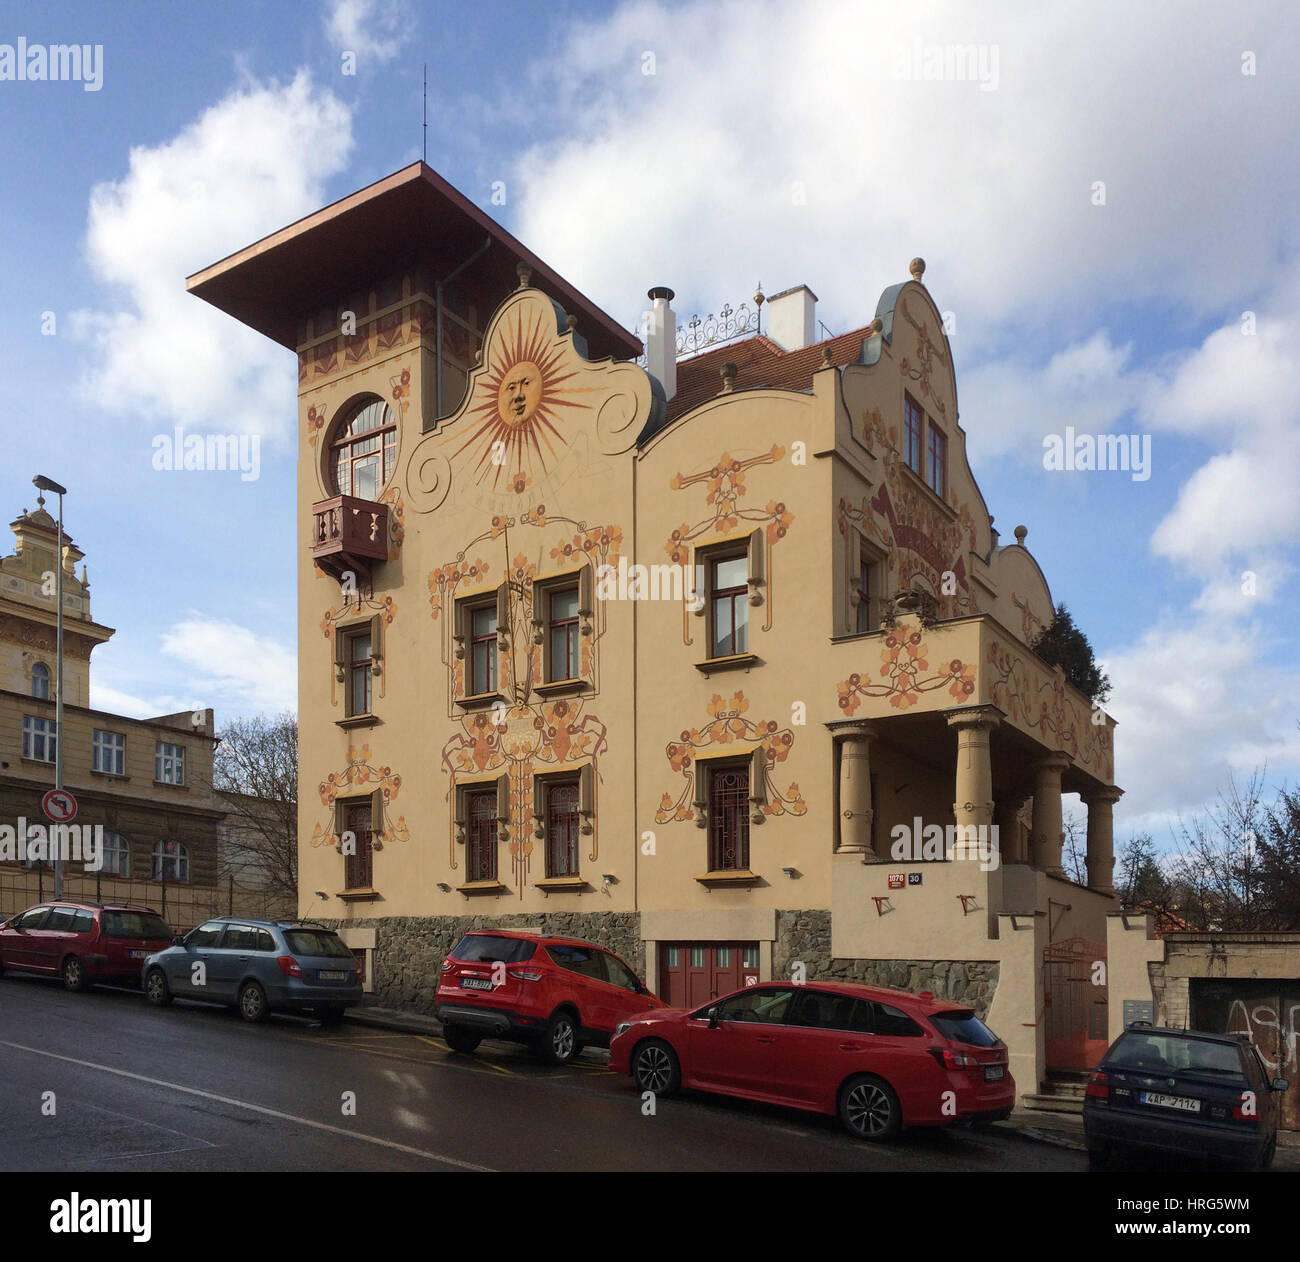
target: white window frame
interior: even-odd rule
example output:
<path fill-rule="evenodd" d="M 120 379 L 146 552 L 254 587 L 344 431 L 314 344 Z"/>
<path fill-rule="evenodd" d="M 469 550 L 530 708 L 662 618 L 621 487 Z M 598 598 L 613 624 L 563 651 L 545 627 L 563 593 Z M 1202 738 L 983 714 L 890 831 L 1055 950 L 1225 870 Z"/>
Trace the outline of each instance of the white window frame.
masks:
<path fill-rule="evenodd" d="M 185 746 L 157 740 L 155 754 L 155 781 L 159 783 L 181 786 L 185 784 L 184 771 Z"/>
<path fill-rule="evenodd" d="M 164 879 L 160 874 L 165 864 L 175 864 L 176 875 L 165 878 L 175 884 L 186 884 L 190 882 L 188 849 L 183 843 L 177 842 L 159 841 L 154 843 L 151 853 L 151 880 L 158 881 Z M 176 847 L 176 853 L 168 853 L 162 848 L 170 844 Z"/>
<path fill-rule="evenodd" d="M 121 777 L 125 775 L 125 734 L 102 729 L 93 729 L 93 770 L 104 774 Z"/>
<path fill-rule="evenodd" d="M 22 757 L 34 761 L 47 762 L 52 764 L 56 762 L 57 735 L 57 721 L 39 716 L 23 715 Z M 42 753 L 37 754 L 38 743 Z"/>
<path fill-rule="evenodd" d="M 54 692 L 54 679 L 49 667 L 43 662 L 37 662 L 32 665 L 31 680 L 31 694 L 34 699 L 52 700 Z M 43 681 L 44 689 L 43 693 L 37 690 L 37 682 L 38 676 Z"/>
<path fill-rule="evenodd" d="M 105 829 L 103 835 L 102 866 L 100 870 L 104 875 L 126 878 L 130 878 L 130 844 L 128 840 L 112 830 Z"/>

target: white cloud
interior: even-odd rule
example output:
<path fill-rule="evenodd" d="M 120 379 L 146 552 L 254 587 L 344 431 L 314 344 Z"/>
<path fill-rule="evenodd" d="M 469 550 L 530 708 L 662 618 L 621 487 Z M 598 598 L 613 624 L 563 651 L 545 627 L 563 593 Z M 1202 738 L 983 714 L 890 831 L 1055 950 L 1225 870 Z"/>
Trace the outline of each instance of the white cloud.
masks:
<path fill-rule="evenodd" d="M 198 615 L 173 625 L 162 637 L 162 654 L 186 671 L 190 696 L 184 704 L 217 706 L 219 728 L 224 714 L 273 713 L 297 709 L 297 667 L 295 650 L 241 625 Z"/>
<path fill-rule="evenodd" d="M 324 22 L 327 38 L 342 53 L 354 53 L 361 62 L 385 63 L 395 57 L 405 42 L 411 19 L 406 5 L 398 0 L 326 0 Z"/>
<path fill-rule="evenodd" d="M 286 352 L 185 291 L 184 278 L 324 204 L 326 179 L 344 168 L 352 145 L 350 111 L 331 92 L 314 88 L 310 75 L 300 71 L 289 84 L 246 82 L 165 143 L 132 148 L 127 175 L 92 190 L 86 248 L 93 274 L 122 295 L 119 307 L 72 313 L 73 335 L 90 345 L 90 360 L 80 393 L 100 411 L 141 413 L 154 422 L 279 437 L 292 429 L 294 373 Z"/>

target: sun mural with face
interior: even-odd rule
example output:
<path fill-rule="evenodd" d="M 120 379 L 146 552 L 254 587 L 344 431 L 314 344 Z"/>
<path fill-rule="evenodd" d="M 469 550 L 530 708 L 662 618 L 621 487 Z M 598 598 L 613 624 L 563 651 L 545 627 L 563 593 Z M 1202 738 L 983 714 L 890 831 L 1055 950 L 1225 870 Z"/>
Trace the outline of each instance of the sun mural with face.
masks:
<path fill-rule="evenodd" d="M 519 492 L 550 475 L 562 462 L 574 439 L 570 413 L 591 407 L 577 396 L 596 393 L 599 387 L 582 387 L 572 383 L 578 372 L 565 364 L 565 343 L 556 336 L 553 322 L 548 330 L 547 309 L 522 304 L 511 311 L 492 337 L 485 369 L 479 375 L 465 416 L 472 430 L 450 453 L 453 463 L 462 460 L 476 483 L 490 490 Z"/>

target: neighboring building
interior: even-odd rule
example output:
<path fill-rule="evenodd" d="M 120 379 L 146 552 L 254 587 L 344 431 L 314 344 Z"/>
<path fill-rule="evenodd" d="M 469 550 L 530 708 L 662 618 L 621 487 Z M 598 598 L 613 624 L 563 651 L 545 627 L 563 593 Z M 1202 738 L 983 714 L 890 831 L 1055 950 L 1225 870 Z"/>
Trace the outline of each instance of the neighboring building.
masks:
<path fill-rule="evenodd" d="M 40 799 L 54 784 L 56 741 L 63 738 L 63 782 L 78 801 L 77 825 L 103 826 L 105 843 L 102 869 L 87 874 L 80 864 L 64 864 L 65 896 L 124 900 L 164 908 L 173 926 L 185 928 L 226 905 L 217 904 L 217 826 L 224 812 L 209 789 L 215 740 L 213 710 L 189 711 L 140 720 L 89 707 L 90 653 L 115 633 L 91 618 L 89 586 L 84 566 L 78 579 L 74 570 L 83 553 L 64 535 L 64 682 L 63 733 L 56 731 L 56 608 L 54 590 L 58 545 L 56 522 L 38 501 L 38 508 L 13 520 L 15 554 L 0 558 L 0 824 L 16 830 L 19 820 L 45 825 Z M 52 867 L 0 862 L 0 913 L 10 914 L 53 894 Z"/>
<path fill-rule="evenodd" d="M 291 803 L 276 802 L 247 794 L 218 790 L 217 799 L 227 813 L 217 829 L 218 867 L 218 884 L 244 894 L 244 914 L 251 914 L 248 907 L 249 897 L 255 894 L 263 900 L 264 906 L 260 914 L 266 917 L 291 918 L 297 915 L 296 858 L 296 811 Z"/>
<path fill-rule="evenodd" d="M 335 917 L 352 946 L 370 953 L 375 988 L 391 1001 L 429 1006 L 443 953 L 466 926 L 496 923 L 584 933 L 620 951 L 669 999 L 696 1001 L 756 977 L 830 975 L 929 990 L 974 1004 L 1011 1045 L 1013 1070 L 1026 1094 L 1053 1068 L 1080 1066 L 1106 1036 L 1104 965 L 1112 890 L 1113 722 L 1027 647 L 1054 607 L 1023 530 L 1003 545 L 968 465 L 949 345 L 918 259 L 859 330 L 816 343 L 815 295 L 802 285 L 765 302 L 767 332 L 678 363 L 671 290 L 652 289 L 643 371 L 641 344 L 423 164 L 414 164 L 191 277 L 191 291 L 298 354 L 299 384 L 300 912 Z M 1088 809 L 1088 888 L 1062 872 L 1062 794 L 1080 794 Z M 999 829 L 999 863 L 946 858 L 927 829 Z M 892 847 L 919 823 L 927 850 L 899 860 Z"/>

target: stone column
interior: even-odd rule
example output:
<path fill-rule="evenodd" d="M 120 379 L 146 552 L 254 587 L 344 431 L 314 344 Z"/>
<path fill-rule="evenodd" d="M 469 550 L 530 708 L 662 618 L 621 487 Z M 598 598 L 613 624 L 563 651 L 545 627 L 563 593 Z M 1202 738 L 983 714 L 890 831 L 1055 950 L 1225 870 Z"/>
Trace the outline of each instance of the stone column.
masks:
<path fill-rule="evenodd" d="M 1069 765 L 1069 758 L 1063 753 L 1053 753 L 1034 764 L 1035 778 L 1031 834 L 1031 863 L 1049 874 L 1061 877 L 1065 876 L 1061 863 L 1063 839 L 1063 819 L 1061 793 L 1061 775 Z"/>
<path fill-rule="evenodd" d="M 841 738 L 840 789 L 841 818 L 838 853 L 862 853 L 865 861 L 878 858 L 872 846 L 872 824 L 874 816 L 870 780 L 870 747 L 877 734 L 867 723 L 849 728 Z"/>
<path fill-rule="evenodd" d="M 1114 895 L 1113 875 L 1114 861 L 1113 838 L 1113 807 L 1124 791 L 1109 785 L 1090 792 L 1082 797 L 1087 809 L 1087 872 L 1088 886 L 1103 893 Z"/>
<path fill-rule="evenodd" d="M 948 725 L 956 730 L 958 742 L 953 810 L 957 826 L 989 827 L 993 820 L 994 807 L 989 733 L 1000 721 L 1000 713 L 992 707 L 974 707 L 946 713 Z"/>
<path fill-rule="evenodd" d="M 999 844 L 1003 864 L 1026 864 L 1030 860 L 1026 850 L 1024 830 L 1020 826 L 1018 816 L 1027 794 L 1020 792 L 1009 792 L 999 796 L 995 810 L 995 820 L 999 829 Z"/>

